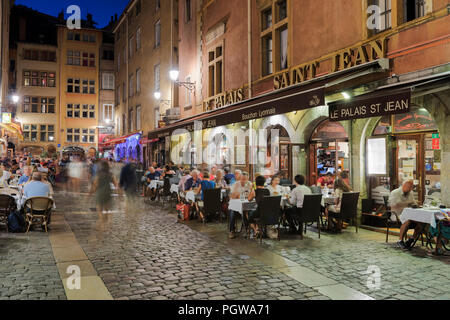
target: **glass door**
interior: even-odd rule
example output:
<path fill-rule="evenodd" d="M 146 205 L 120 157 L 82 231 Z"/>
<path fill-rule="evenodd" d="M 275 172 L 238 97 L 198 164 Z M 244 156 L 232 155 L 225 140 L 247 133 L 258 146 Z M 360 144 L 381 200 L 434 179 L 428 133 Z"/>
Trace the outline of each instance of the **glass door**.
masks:
<path fill-rule="evenodd" d="M 420 173 L 419 162 L 419 149 L 420 141 L 419 137 L 415 136 L 399 136 L 397 139 L 397 163 L 398 185 L 402 186 L 404 182 L 410 180 L 414 180 L 414 197 L 416 201 L 423 202 L 422 183 L 423 178 Z"/>

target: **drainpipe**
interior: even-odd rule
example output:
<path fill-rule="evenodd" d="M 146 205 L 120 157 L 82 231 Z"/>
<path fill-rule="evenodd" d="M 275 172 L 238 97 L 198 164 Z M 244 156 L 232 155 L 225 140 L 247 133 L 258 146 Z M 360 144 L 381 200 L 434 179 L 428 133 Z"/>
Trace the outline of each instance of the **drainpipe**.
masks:
<path fill-rule="evenodd" d="M 248 0 L 248 51 L 248 86 L 249 98 L 253 97 L 252 96 L 252 49 L 251 45 L 252 41 L 252 33 L 251 26 L 252 28 L 251 13 L 251 0 Z"/>

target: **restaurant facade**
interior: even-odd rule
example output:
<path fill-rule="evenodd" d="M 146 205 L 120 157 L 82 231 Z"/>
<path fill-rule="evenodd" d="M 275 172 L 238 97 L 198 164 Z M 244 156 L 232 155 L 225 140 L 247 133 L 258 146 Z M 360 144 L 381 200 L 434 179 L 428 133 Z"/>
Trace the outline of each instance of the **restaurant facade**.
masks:
<path fill-rule="evenodd" d="M 291 180 L 298 174 L 306 175 L 308 184 L 315 184 L 320 175 L 347 172 L 353 189 L 360 192 L 362 199 L 370 198 L 381 203 L 383 193 L 387 193 L 407 180 L 414 180 L 416 197 L 421 202 L 434 199 L 448 205 L 450 190 L 450 131 L 446 125 L 450 119 L 450 8 L 446 1 L 425 1 L 427 5 L 416 10 L 417 17 L 400 5 L 402 1 L 383 1 L 382 21 L 375 30 L 369 27 L 369 3 L 350 6 L 346 1 L 336 1 L 321 9 L 312 1 L 258 1 L 254 0 L 236 14 L 232 7 L 240 5 L 235 1 L 195 2 L 192 8 L 196 28 L 188 23 L 180 24 L 180 78 L 196 83 L 193 93 L 180 86 L 181 121 L 148 133 L 148 140 L 166 146 L 165 154 L 175 163 L 205 169 L 214 165 L 248 171 L 252 176 L 282 173 Z M 186 18 L 185 2 L 180 2 L 179 15 Z M 303 19 L 310 15 L 316 19 Z"/>

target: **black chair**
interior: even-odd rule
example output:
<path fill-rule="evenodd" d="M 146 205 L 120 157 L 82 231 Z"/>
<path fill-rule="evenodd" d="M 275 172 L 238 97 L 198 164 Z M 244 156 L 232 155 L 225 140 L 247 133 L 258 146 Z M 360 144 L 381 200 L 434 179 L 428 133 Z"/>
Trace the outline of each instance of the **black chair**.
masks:
<path fill-rule="evenodd" d="M 280 205 L 282 196 L 267 196 L 263 198 L 261 203 L 260 216 L 257 218 L 255 218 L 255 222 L 258 226 L 260 230 L 259 234 L 260 238 L 260 243 L 262 243 L 263 231 L 267 226 L 272 225 L 278 225 L 278 240 L 280 240 L 280 229 L 281 207 Z"/>
<path fill-rule="evenodd" d="M 317 222 L 318 236 L 320 240 L 321 224 L 321 207 L 322 195 L 314 195 L 305 195 L 304 197 L 303 208 L 297 208 L 296 217 L 299 223 L 299 227 L 301 232 L 301 237 L 303 240 L 303 225 L 305 226 L 304 231 L 306 235 L 307 223 L 312 223 Z"/>
<path fill-rule="evenodd" d="M 340 212 L 337 213 L 332 211 L 328 211 L 328 219 L 334 218 L 341 222 L 341 229 L 344 220 L 351 220 L 355 225 L 356 229 L 356 233 L 358 232 L 357 213 L 357 208 L 360 192 L 349 192 L 343 194 L 341 201 Z"/>
<path fill-rule="evenodd" d="M 170 191 L 171 187 L 170 178 L 164 178 L 164 182 L 163 186 L 159 191 L 159 199 L 160 201 L 162 197 L 164 201 L 165 199 L 164 203 L 168 200 L 170 201 L 172 197 L 172 195 Z"/>
<path fill-rule="evenodd" d="M 207 218 L 214 217 L 214 215 L 219 214 L 220 217 L 221 205 L 221 189 L 216 188 L 214 189 L 208 189 L 203 191 L 204 195 L 203 207 L 201 210 L 203 214 L 204 217 L 203 222 L 205 223 Z"/>
<path fill-rule="evenodd" d="M 4 223 L 6 226 L 7 232 L 8 230 L 8 218 L 11 212 L 16 209 L 16 205 L 15 200 L 12 196 L 4 194 L 0 194 L 0 222 Z"/>

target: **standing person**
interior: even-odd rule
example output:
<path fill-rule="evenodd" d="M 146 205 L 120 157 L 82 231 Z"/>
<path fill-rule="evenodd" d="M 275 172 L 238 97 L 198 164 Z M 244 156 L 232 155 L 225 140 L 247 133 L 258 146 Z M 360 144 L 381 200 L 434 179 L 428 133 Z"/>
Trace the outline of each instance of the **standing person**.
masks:
<path fill-rule="evenodd" d="M 234 174 L 230 173 L 230 170 L 227 168 L 225 168 L 224 171 L 225 175 L 224 178 L 227 184 L 230 185 L 234 184 L 235 180 L 236 180 Z"/>
<path fill-rule="evenodd" d="M 121 171 L 120 178 L 120 187 L 125 191 L 126 197 L 126 207 L 127 211 L 131 210 L 135 208 L 134 203 L 136 200 L 137 183 L 136 174 L 136 167 L 134 163 L 130 162 L 123 167 Z"/>
<path fill-rule="evenodd" d="M 97 207 L 97 211 L 100 217 L 102 213 L 110 211 L 112 198 L 111 195 L 112 193 L 111 184 L 118 188 L 117 182 L 110 170 L 109 164 L 105 161 L 101 161 L 98 165 L 98 172 L 92 186 L 91 192 L 95 192 L 95 195 Z"/>
<path fill-rule="evenodd" d="M 210 177 L 208 172 L 204 172 L 203 176 L 204 178 L 200 183 L 200 185 L 196 188 L 195 192 L 196 194 L 201 196 L 201 200 L 203 204 L 204 198 L 205 190 L 214 189 L 215 189 L 216 185 L 214 181 L 210 180 Z M 199 210 L 199 206 L 197 201 L 195 204 L 197 212 L 199 212 L 200 218 L 204 223 L 206 218 L 203 213 Z"/>

